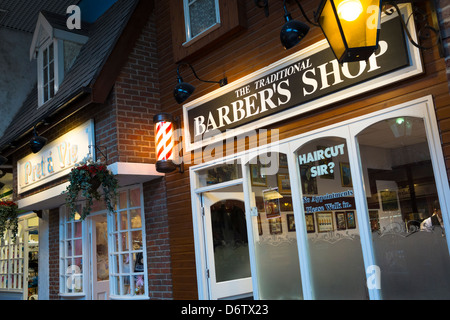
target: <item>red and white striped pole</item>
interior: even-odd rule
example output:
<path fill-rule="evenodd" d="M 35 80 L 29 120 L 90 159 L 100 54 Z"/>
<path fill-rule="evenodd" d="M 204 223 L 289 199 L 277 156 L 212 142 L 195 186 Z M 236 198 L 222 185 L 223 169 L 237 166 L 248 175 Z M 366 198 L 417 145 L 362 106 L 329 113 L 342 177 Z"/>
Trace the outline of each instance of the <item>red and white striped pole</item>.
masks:
<path fill-rule="evenodd" d="M 156 171 L 163 173 L 168 173 L 173 171 L 176 169 L 176 165 L 173 163 L 174 141 L 173 132 L 174 134 L 174 123 L 173 118 L 170 114 L 166 113 L 161 113 L 154 116 L 153 121 L 155 125 L 155 136 L 156 158 Z"/>

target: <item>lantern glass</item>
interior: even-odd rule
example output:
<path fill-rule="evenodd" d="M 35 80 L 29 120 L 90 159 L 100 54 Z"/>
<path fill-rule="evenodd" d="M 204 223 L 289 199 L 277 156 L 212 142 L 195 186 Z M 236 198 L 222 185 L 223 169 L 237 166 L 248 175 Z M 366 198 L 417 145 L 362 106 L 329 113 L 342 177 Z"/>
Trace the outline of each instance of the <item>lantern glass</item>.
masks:
<path fill-rule="evenodd" d="M 324 0 L 319 8 L 319 12 L 318 21 L 336 57 L 341 63 L 368 59 L 378 46 L 378 40 L 380 25 L 381 5 L 381 1 L 377 0 Z"/>

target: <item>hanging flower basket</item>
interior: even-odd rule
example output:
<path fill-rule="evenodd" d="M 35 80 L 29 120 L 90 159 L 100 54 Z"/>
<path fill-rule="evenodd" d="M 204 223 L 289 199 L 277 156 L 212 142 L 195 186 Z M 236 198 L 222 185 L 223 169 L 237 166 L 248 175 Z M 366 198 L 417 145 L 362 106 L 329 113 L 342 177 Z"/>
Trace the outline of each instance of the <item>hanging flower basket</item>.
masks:
<path fill-rule="evenodd" d="M 6 230 L 11 230 L 14 236 L 18 233 L 18 207 L 16 203 L 12 201 L 0 201 L 0 236 L 1 238 Z"/>
<path fill-rule="evenodd" d="M 69 175 L 69 181 L 70 183 L 66 190 L 66 203 L 73 218 L 77 211 L 76 204 L 80 196 L 85 199 L 85 205 L 80 215 L 83 221 L 90 213 L 94 198 L 99 201 L 102 197 L 109 212 L 115 212 L 114 207 L 117 194 L 118 182 L 114 175 L 107 168 L 107 166 L 99 161 L 95 162 L 89 158 L 76 165 L 71 171 Z M 99 192 L 100 186 L 103 193 Z"/>

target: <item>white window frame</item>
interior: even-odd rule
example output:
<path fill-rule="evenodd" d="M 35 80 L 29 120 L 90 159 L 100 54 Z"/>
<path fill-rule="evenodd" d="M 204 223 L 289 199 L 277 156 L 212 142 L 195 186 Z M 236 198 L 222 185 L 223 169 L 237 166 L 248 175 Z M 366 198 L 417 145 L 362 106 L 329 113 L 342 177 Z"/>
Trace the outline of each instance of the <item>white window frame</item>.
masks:
<path fill-rule="evenodd" d="M 63 53 L 64 55 L 63 45 L 64 47 L 63 41 L 55 38 L 50 38 L 39 48 L 38 53 L 37 61 L 38 75 L 38 106 L 40 107 L 48 101 L 52 99 L 56 94 L 63 79 L 64 75 L 64 66 L 63 62 L 64 60 Z M 44 79 L 44 68 L 47 63 L 43 61 L 44 59 L 44 51 L 49 49 L 53 43 L 53 63 L 54 71 L 53 78 L 54 76 L 53 93 L 50 97 L 50 87 L 48 90 L 48 97 L 45 101 L 45 94 L 44 90 L 45 86 Z"/>
<path fill-rule="evenodd" d="M 192 34 L 190 17 L 189 10 L 190 6 L 198 0 L 183 0 L 183 4 L 185 23 L 186 41 L 183 45 L 191 44 L 198 39 L 216 29 L 220 26 L 220 15 L 219 0 L 214 0 L 215 4 L 216 22 L 198 34 L 193 36 Z"/>
<path fill-rule="evenodd" d="M 139 185 L 129 186 L 118 190 L 119 196 L 115 214 L 108 214 L 108 243 L 109 265 L 110 297 L 112 300 L 127 299 L 141 300 L 142 299 L 149 299 L 148 284 L 147 250 L 146 242 L 145 221 L 143 190 L 142 183 Z M 134 276 L 139 276 L 143 274 L 144 280 L 144 294 L 140 295 L 130 294 L 123 294 L 122 280 L 121 282 L 119 277 L 128 276 L 132 279 Z M 120 261 L 120 257 L 125 254 L 131 254 L 130 261 L 132 260 L 132 254 L 142 253 L 144 265 L 142 272 L 135 272 L 131 270 L 128 272 L 124 272 L 121 266 L 116 264 L 117 261 Z M 117 216 L 118 218 L 123 211 L 129 213 L 129 211 L 139 209 L 141 213 L 141 228 L 131 228 L 131 215 L 127 213 L 127 229 L 122 230 L 118 230 L 114 220 Z M 112 251 L 115 246 L 116 236 L 118 237 L 122 232 L 127 232 L 128 238 L 127 236 L 129 250 L 122 250 Z M 133 250 L 131 240 L 131 232 L 140 230 L 142 234 L 142 250 Z M 140 206 L 130 207 L 130 190 L 139 189 L 140 199 Z M 119 209 L 120 193 L 126 191 L 127 191 L 127 204 L 125 208 Z M 131 292 L 134 288 L 134 283 L 132 280 L 130 284 Z M 116 286 L 117 282 L 113 280 L 118 277 L 119 279 L 119 287 Z"/>
<path fill-rule="evenodd" d="M 91 212 L 90 216 L 107 212 L 108 247 L 109 279 L 110 300 L 145 300 L 149 299 L 148 284 L 147 250 L 146 240 L 143 189 L 142 183 L 117 189 L 120 198 L 120 192 L 127 191 L 129 194 L 130 190 L 139 189 L 140 202 L 140 206 L 130 207 L 128 202 L 126 208 L 120 210 L 117 204 L 116 213 L 127 212 L 134 209 L 140 209 L 141 215 L 141 228 L 136 228 L 117 231 L 113 229 L 115 214 L 103 210 Z M 83 221 L 79 222 L 82 226 L 82 234 L 81 238 L 66 238 L 67 223 L 73 223 L 73 220 L 67 220 L 66 205 L 60 207 L 60 243 L 59 252 L 60 270 L 59 295 L 64 298 L 73 298 L 77 299 L 90 298 L 92 285 L 90 284 L 91 274 L 90 258 L 89 226 L 88 222 L 89 216 Z M 66 242 L 75 239 L 82 239 L 82 255 L 76 257 L 82 258 L 83 264 L 83 269 L 80 274 L 71 274 L 66 271 L 64 262 L 67 257 L 64 252 Z M 114 291 L 114 277 L 121 276 L 128 275 L 131 277 L 138 275 L 143 275 L 144 279 L 144 295 L 139 295 L 126 294 L 122 295 Z M 143 272 L 134 272 L 130 271 L 129 273 L 115 272 L 115 263 L 114 256 L 128 253 L 132 255 L 142 251 L 144 267 Z M 128 232 L 129 249 L 131 246 L 131 232 L 140 230 L 142 233 L 142 250 L 113 251 L 114 240 L 114 236 L 120 232 Z M 82 277 L 82 291 L 78 292 L 68 292 L 66 284 L 67 278 Z M 130 228 L 130 216 L 128 213 L 127 224 Z M 72 224 L 72 233 L 74 233 L 74 228 Z M 83 201 L 79 204 L 83 207 Z M 127 201 L 130 199 L 128 194 Z"/>
<path fill-rule="evenodd" d="M 0 288 L 1 293 L 23 293 L 23 299 L 27 300 L 28 288 L 28 233 L 32 230 L 38 229 L 38 226 L 34 226 L 28 227 L 28 220 L 37 217 L 36 214 L 27 214 L 19 217 L 19 234 L 15 236 L 16 240 L 16 243 L 13 242 L 13 238 L 10 230 L 6 231 L 1 240 L 0 247 L 0 277 L 5 276 L 9 278 L 9 279 L 14 276 L 16 281 L 15 283 L 21 283 L 21 287 L 12 287 L 12 281 L 8 281 L 8 288 Z M 13 253 L 20 255 L 13 258 Z"/>
<path fill-rule="evenodd" d="M 89 257 L 87 247 L 88 249 L 87 225 L 86 220 L 84 221 L 75 222 L 75 220 L 69 219 L 68 211 L 66 206 L 60 207 L 59 248 L 59 268 L 60 272 L 59 277 L 59 295 L 62 297 L 84 297 L 87 295 L 89 274 L 88 272 L 89 268 Z M 82 244 L 82 250 L 81 255 L 67 255 L 65 252 L 66 245 L 68 241 L 74 241 L 76 240 L 81 240 Z M 81 258 L 83 263 L 83 268 L 79 274 L 79 270 L 70 269 L 66 268 L 65 260 L 70 256 L 70 259 Z M 81 291 L 77 291 L 69 292 L 68 281 L 72 281 L 70 282 L 75 285 L 81 276 L 81 284 L 82 288 Z M 75 223 L 81 224 L 82 230 L 81 237 L 71 236 L 75 234 Z M 67 235 L 67 225 L 72 224 L 71 231 L 72 235 Z M 72 247 L 73 253 L 75 249 L 75 245 L 73 242 Z"/>
<path fill-rule="evenodd" d="M 430 95 L 356 118 L 351 119 L 267 145 L 242 152 L 202 164 L 190 167 L 190 175 L 194 239 L 199 299 L 209 299 L 210 295 L 209 291 L 207 273 L 207 260 L 203 235 L 201 193 L 226 187 L 237 182 L 236 180 L 222 183 L 207 187 L 201 186 L 198 174 L 201 170 L 222 163 L 231 163 L 236 160 L 240 162 L 242 167 L 247 226 L 251 226 L 251 184 L 247 165 L 249 160 L 260 154 L 282 150 L 288 155 L 288 164 L 292 190 L 293 200 L 294 215 L 297 227 L 296 228 L 303 296 L 305 300 L 314 299 L 314 291 L 308 252 L 308 242 L 304 218 L 304 213 L 298 168 L 298 160 L 295 154 L 300 147 L 309 141 L 332 135 L 341 137 L 346 139 L 352 176 L 356 208 L 357 212 L 368 212 L 362 176 L 363 177 L 356 137 L 359 132 L 384 119 L 406 116 L 422 118 L 424 122 L 437 191 L 440 202 L 445 229 L 450 230 L 450 192 L 433 101 L 433 97 Z M 374 264 L 375 259 L 368 217 L 362 213 L 358 218 L 364 264 L 364 269 Z M 258 300 L 258 278 L 256 274 L 257 267 L 254 255 L 255 250 L 253 241 L 249 241 L 250 264 L 252 275 L 254 298 Z M 381 292 L 377 289 L 368 289 L 370 299 L 377 300 L 381 299 Z M 253 229 L 248 227 L 248 239 L 254 239 Z M 447 245 L 450 252 L 450 239 L 446 236 Z M 367 274 L 367 279 L 372 274 Z"/>

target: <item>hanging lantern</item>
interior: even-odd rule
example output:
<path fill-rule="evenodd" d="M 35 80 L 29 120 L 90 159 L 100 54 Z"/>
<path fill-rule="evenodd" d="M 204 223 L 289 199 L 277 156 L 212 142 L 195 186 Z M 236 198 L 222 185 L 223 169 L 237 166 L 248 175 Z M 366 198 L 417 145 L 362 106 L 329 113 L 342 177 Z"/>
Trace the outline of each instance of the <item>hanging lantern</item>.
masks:
<path fill-rule="evenodd" d="M 171 115 L 167 113 L 161 113 L 154 116 L 153 121 L 155 125 L 155 135 L 156 157 L 156 171 L 163 173 L 167 173 L 171 172 L 175 170 L 177 166 L 174 164 L 173 159 L 174 139 L 173 136 L 174 130 L 174 126 L 173 119 Z"/>
<path fill-rule="evenodd" d="M 378 47 L 378 42 L 380 26 L 381 4 L 381 0 L 322 0 L 317 11 L 316 19 L 328 41 L 333 52 L 340 63 L 363 60 L 368 59 L 375 51 Z"/>

